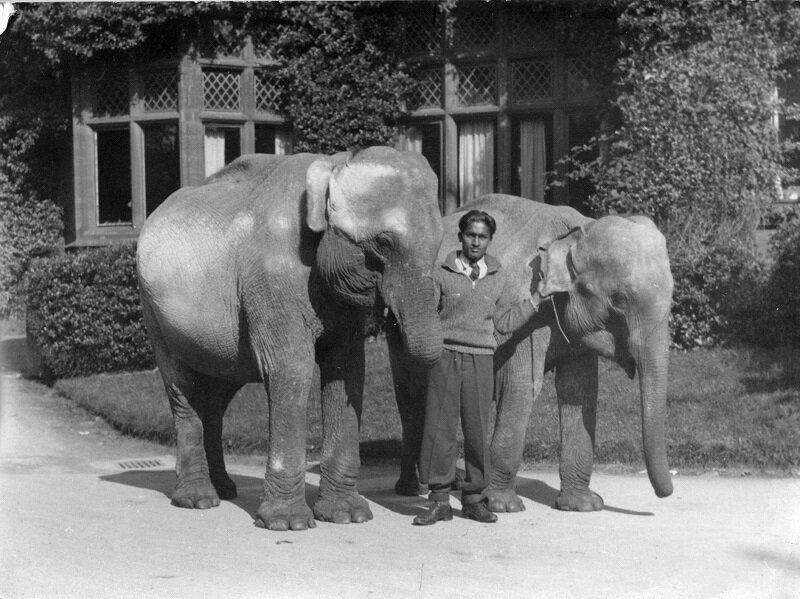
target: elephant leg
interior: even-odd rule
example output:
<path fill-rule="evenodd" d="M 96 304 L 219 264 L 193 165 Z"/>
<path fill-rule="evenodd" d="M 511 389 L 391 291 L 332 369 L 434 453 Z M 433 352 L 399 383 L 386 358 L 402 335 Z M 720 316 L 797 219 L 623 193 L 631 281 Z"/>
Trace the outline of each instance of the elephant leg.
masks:
<path fill-rule="evenodd" d="M 595 354 L 587 353 L 578 356 L 566 358 L 556 369 L 555 381 L 559 407 L 561 434 L 561 450 L 559 470 L 561 485 L 561 489 L 555 501 L 555 507 L 560 510 L 579 511 L 597 511 L 603 509 L 603 499 L 591 490 L 589 486 L 593 465 L 596 422 L 596 410 L 598 387 L 598 360 Z"/>
<path fill-rule="evenodd" d="M 222 441 L 223 419 L 225 411 L 241 385 L 210 378 L 204 385 L 208 400 L 202 415 L 204 447 L 208 464 L 210 479 L 220 499 L 230 500 L 237 498 L 237 490 L 235 484 L 226 471 Z"/>
<path fill-rule="evenodd" d="M 173 417 L 177 440 L 176 472 L 178 480 L 172 496 L 172 504 L 179 507 L 204 509 L 219 506 L 220 498 L 211 480 L 206 452 L 203 417 L 207 413 L 208 396 L 205 392 L 204 377 L 181 365 L 159 361 L 160 368 Z"/>
<path fill-rule="evenodd" d="M 295 530 L 305 530 L 316 525 L 311 511 L 305 499 L 307 405 L 314 370 L 313 351 L 308 343 L 286 341 L 294 344 L 291 353 L 274 362 L 269 373 L 264 373 L 265 385 L 269 399 L 269 427 L 268 460 L 265 477 L 263 500 L 257 511 L 255 522 L 256 526 L 276 531 Z"/>
<path fill-rule="evenodd" d="M 531 344 L 524 339 L 499 367 L 496 373 L 495 394 L 497 401 L 497 416 L 490 449 L 492 472 L 490 482 L 485 492 L 488 500 L 488 508 L 495 512 L 522 512 L 525 508 L 515 491 L 516 476 L 522 462 L 526 431 L 532 407 L 532 395 L 538 394 L 533 388 L 531 373 Z M 541 377 L 537 377 L 538 389 L 541 389 Z"/>
<path fill-rule="evenodd" d="M 151 343 L 169 402 L 176 434 L 177 453 L 176 458 L 177 483 L 171 499 L 172 504 L 179 507 L 205 509 L 218 506 L 220 502 L 220 498 L 211 481 L 206 453 L 202 418 L 208 403 L 208 397 L 202 392 L 205 388 L 203 377 L 186 366 L 171 355 L 164 341 L 158 322 L 148 304 L 144 303 L 143 308 L 143 319 L 150 335 Z"/>
<path fill-rule="evenodd" d="M 415 496 L 427 492 L 420 483 L 418 469 L 424 423 L 428 370 L 412 368 L 404 358 L 402 343 L 394 326 L 387 331 L 387 335 L 395 396 L 402 427 L 401 472 L 394 488 L 396 493 L 403 496 Z"/>
<path fill-rule="evenodd" d="M 331 346 L 318 348 L 322 393 L 323 445 L 320 468 L 321 474 L 319 496 L 313 507 L 314 516 L 320 520 L 342 524 L 349 523 L 360 523 L 370 520 L 373 516 L 365 499 L 358 494 L 357 481 L 360 467 L 359 436 L 363 394 L 364 360 L 363 324 L 357 317 L 346 332 L 339 334 Z"/>

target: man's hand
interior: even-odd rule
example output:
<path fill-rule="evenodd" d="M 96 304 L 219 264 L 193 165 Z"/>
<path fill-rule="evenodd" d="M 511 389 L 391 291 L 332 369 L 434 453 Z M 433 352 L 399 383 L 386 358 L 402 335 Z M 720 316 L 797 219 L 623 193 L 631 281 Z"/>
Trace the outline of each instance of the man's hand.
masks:
<path fill-rule="evenodd" d="M 541 296 L 537 290 L 532 293 L 528 299 L 533 306 L 537 311 L 542 300 Z"/>
<path fill-rule="evenodd" d="M 537 298 L 533 306 L 538 306 L 543 296 L 542 291 L 544 287 L 544 277 L 542 271 L 538 271 L 534 273 L 530 288 L 531 300 L 533 303 L 534 299 L 532 298 Z"/>

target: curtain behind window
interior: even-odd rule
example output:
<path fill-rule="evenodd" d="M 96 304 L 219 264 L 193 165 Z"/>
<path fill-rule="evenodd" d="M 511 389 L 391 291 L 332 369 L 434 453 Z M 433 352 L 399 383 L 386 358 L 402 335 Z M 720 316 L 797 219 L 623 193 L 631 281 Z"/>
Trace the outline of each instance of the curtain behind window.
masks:
<path fill-rule="evenodd" d="M 205 131 L 205 176 L 207 177 L 221 169 L 225 164 L 225 134 L 224 129 L 207 127 Z"/>
<path fill-rule="evenodd" d="M 278 127 L 275 132 L 275 153 L 278 155 L 288 155 L 292 153 L 292 135 L 290 131 Z"/>
<path fill-rule="evenodd" d="M 494 191 L 494 153 L 495 149 L 494 132 L 494 122 L 483 120 L 462 123 L 459 127 L 459 153 L 458 160 L 460 205 L 463 205 L 483 195 Z"/>
<path fill-rule="evenodd" d="M 423 152 L 422 145 L 422 133 L 421 128 L 410 126 L 405 128 L 404 132 L 403 141 L 401 149 L 407 151 L 415 152 L 420 154 Z"/>
<path fill-rule="evenodd" d="M 530 199 L 541 202 L 545 201 L 546 142 L 545 137 L 545 123 L 540 119 L 534 120 L 524 120 L 520 122 L 520 154 L 521 170 L 520 174 L 521 186 L 521 196 Z"/>

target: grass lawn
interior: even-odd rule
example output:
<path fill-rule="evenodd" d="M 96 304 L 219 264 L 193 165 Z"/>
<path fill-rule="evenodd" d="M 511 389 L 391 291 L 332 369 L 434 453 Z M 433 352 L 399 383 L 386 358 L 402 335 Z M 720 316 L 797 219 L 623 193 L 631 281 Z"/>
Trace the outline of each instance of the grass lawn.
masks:
<path fill-rule="evenodd" d="M 671 353 L 668 399 L 668 452 L 670 467 L 685 470 L 708 469 L 739 469 L 785 475 L 800 466 L 800 350 L 730 349 Z M 123 432 L 172 444 L 174 440 L 170 412 L 158 372 L 151 371 L 60 380 L 54 385 L 60 393 L 106 419 Z M 630 381 L 616 365 L 601 361 L 600 394 L 598 402 L 597 461 L 601 464 L 619 464 L 637 469 L 643 467 L 641 444 L 641 413 L 637 380 Z M 399 455 L 400 423 L 395 406 L 385 341 L 365 344 L 367 367 L 361 441 L 363 457 L 391 457 Z M 266 453 L 267 409 L 265 393 L 260 385 L 248 385 L 241 390 L 226 413 L 224 439 L 228 451 L 239 453 Z M 552 374 L 549 374 L 528 426 L 525 458 L 527 465 L 557 463 L 559 437 L 557 408 Z M 308 407 L 309 426 L 307 446 L 311 459 L 319 456 L 322 429 L 318 391 L 314 393 Z"/>

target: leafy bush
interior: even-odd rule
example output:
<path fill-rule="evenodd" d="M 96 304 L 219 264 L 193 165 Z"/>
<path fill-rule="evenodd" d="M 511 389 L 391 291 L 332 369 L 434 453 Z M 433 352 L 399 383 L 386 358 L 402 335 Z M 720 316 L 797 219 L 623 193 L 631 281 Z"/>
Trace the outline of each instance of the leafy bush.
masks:
<path fill-rule="evenodd" d="M 735 239 L 730 239 L 693 252 L 687 251 L 679 254 L 672 262 L 672 269 L 675 285 L 671 318 L 672 342 L 677 348 L 687 349 L 714 346 L 726 341 L 749 341 L 760 334 L 758 330 L 763 324 L 763 289 L 766 276 L 764 266 L 751 248 Z"/>
<path fill-rule="evenodd" d="M 61 210 L 50 201 L 26 201 L 20 197 L 8 195 L 0 195 L 0 263 L 0 317 L 5 318 L 22 315 L 24 311 L 24 299 L 23 278 L 30 262 L 34 258 L 55 253 L 63 243 L 61 236 L 62 229 Z"/>
<path fill-rule="evenodd" d="M 45 377 L 65 378 L 103 372 L 149 369 L 155 366 L 142 318 L 135 268 L 135 245 L 127 245 L 91 250 L 38 260 L 33 263 L 28 273 L 26 294 L 28 340 L 38 349 Z"/>

